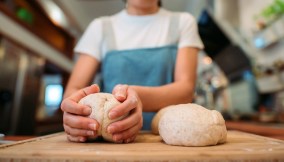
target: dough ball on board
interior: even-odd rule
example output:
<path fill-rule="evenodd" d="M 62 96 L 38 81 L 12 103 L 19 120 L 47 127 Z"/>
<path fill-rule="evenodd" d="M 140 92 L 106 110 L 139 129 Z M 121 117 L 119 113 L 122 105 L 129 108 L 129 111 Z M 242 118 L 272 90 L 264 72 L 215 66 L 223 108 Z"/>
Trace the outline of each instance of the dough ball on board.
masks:
<path fill-rule="evenodd" d="M 224 120 L 222 116 L 218 111 L 214 110 L 209 110 L 199 105 L 195 104 L 182 104 L 178 105 L 172 106 L 167 107 L 163 113 L 160 118 L 159 125 L 159 133 L 162 138 L 166 143 L 170 145 L 187 146 L 202 146 L 215 145 L 221 143 L 225 143 L 227 136 L 227 132 Z"/>
<path fill-rule="evenodd" d="M 161 117 L 167 109 L 167 108 L 171 107 L 169 106 L 170 107 L 166 107 L 157 112 L 153 118 L 151 124 L 151 130 L 152 134 L 159 135 L 159 127 L 158 129 L 159 125 L 159 122 Z"/>
<path fill-rule="evenodd" d="M 107 132 L 107 126 L 116 121 L 121 120 L 127 116 L 127 115 L 121 117 L 113 120 L 110 120 L 108 116 L 110 110 L 116 106 L 120 104 L 120 103 L 112 94 L 106 93 L 93 93 L 95 94 L 91 94 L 83 98 L 79 101 L 79 104 L 85 105 L 89 106 L 92 110 L 91 115 L 90 113 L 89 118 L 95 119 L 100 125 L 99 130 L 98 128 L 97 134 L 98 136 L 102 136 L 104 140 L 112 142 L 114 142 L 112 138 L 112 135 Z"/>

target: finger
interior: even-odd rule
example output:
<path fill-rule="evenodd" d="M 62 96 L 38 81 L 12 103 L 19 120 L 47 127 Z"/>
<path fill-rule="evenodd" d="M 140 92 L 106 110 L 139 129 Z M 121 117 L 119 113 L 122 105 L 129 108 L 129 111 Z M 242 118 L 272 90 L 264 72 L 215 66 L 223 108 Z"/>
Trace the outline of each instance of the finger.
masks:
<path fill-rule="evenodd" d="M 109 113 L 109 115 L 108 113 L 110 119 L 115 119 L 122 116 L 126 114 L 134 108 L 138 106 L 138 101 L 136 93 L 135 93 L 132 91 L 128 91 L 128 96 L 126 100 L 122 103 L 112 109 Z"/>
<path fill-rule="evenodd" d="M 136 119 L 142 118 L 141 117 L 141 116 L 138 112 L 136 108 L 130 115 L 122 120 L 118 121 L 115 122 L 109 125 L 107 129 L 108 133 L 112 134 L 127 130 L 128 129 L 132 127 L 137 124 L 137 123 L 141 121 Z"/>
<path fill-rule="evenodd" d="M 99 124 L 96 120 L 86 117 L 74 115 L 66 112 L 64 112 L 63 119 L 64 124 L 68 125 L 70 127 L 79 129 L 92 130 L 98 130 L 99 126 Z"/>
<path fill-rule="evenodd" d="M 86 95 L 99 92 L 100 91 L 98 86 L 96 85 L 91 85 L 91 86 L 84 88 L 75 93 L 69 97 L 63 100 L 62 104 L 61 102 L 61 107 L 62 111 L 79 115 L 87 116 L 88 115 L 91 113 L 91 109 L 87 106 L 79 104 L 78 105 L 79 100 L 86 96 Z"/>
<path fill-rule="evenodd" d="M 141 123 L 143 122 L 139 122 L 139 124 L 135 125 L 136 126 L 130 128 L 130 129 L 123 131 L 122 132 L 113 134 L 113 139 L 114 141 L 118 141 L 125 140 L 134 136 L 138 134 L 138 133 L 141 128 L 142 124 Z"/>
<path fill-rule="evenodd" d="M 92 130 L 88 130 L 73 128 L 65 124 L 63 125 L 64 127 L 64 129 L 67 134 L 74 136 L 86 136 L 93 137 L 97 137 L 97 132 Z"/>
<path fill-rule="evenodd" d="M 134 141 L 136 139 L 137 135 L 134 136 L 129 138 L 125 140 L 122 141 L 125 143 L 130 143 Z"/>
<path fill-rule="evenodd" d="M 115 86 L 112 93 L 118 101 L 123 102 L 127 97 L 127 93 L 128 85 L 125 85 L 119 84 Z"/>
<path fill-rule="evenodd" d="M 61 103 L 61 107 L 62 111 L 78 115 L 86 116 L 90 115 L 92 110 L 91 109 L 91 108 L 85 105 L 78 104 L 78 103 L 68 98 L 67 98 Z"/>
<path fill-rule="evenodd" d="M 72 142 L 84 142 L 88 139 L 86 137 L 78 136 L 72 136 L 67 134 L 67 139 Z"/>
<path fill-rule="evenodd" d="M 84 97 L 90 94 L 97 93 L 101 90 L 99 89 L 98 85 L 94 84 L 93 85 L 86 87 L 82 89 L 81 89 L 73 94 L 69 97 L 67 98 L 69 98 L 75 102 L 77 103 Z"/>
<path fill-rule="evenodd" d="M 139 132 L 142 127 L 143 123 L 142 117 L 139 122 L 137 122 L 139 123 L 130 128 L 124 131 L 118 133 L 114 133 L 113 136 L 113 140 L 116 141 L 129 142 L 133 140 L 131 139 L 135 139 L 135 138 Z"/>

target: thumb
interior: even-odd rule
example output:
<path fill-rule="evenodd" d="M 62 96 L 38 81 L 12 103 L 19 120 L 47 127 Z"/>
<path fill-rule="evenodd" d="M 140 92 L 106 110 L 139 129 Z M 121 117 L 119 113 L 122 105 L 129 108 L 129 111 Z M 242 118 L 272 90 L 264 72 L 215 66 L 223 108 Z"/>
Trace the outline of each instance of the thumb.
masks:
<path fill-rule="evenodd" d="M 98 85 L 94 84 L 93 85 L 86 87 L 82 89 L 81 89 L 70 96 L 70 99 L 76 102 L 78 102 L 84 97 L 90 94 L 97 93 L 100 91 L 100 87 L 99 89 Z"/>
<path fill-rule="evenodd" d="M 126 100 L 127 96 L 128 85 L 124 84 L 125 85 L 119 84 L 115 86 L 112 93 L 113 93 L 113 94 L 118 101 L 122 102 Z"/>

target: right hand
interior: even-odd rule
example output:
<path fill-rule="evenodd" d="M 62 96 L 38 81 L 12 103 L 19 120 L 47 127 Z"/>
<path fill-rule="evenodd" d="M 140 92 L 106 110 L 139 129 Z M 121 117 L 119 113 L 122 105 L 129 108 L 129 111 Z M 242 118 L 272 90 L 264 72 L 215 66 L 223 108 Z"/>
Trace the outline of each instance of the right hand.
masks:
<path fill-rule="evenodd" d="M 67 134 L 67 138 L 69 141 L 78 142 L 85 142 L 87 139 L 87 137 L 96 137 L 97 135 L 97 130 L 99 127 L 99 123 L 95 120 L 87 117 L 91 112 L 91 108 L 87 106 L 78 104 L 79 101 L 84 97 L 90 94 L 97 93 L 100 91 L 98 86 L 96 85 L 91 85 L 91 86 L 81 89 L 74 93 L 70 96 L 64 99 L 61 104 L 61 108 L 64 113 L 63 114 L 63 123 L 64 129 Z"/>
<path fill-rule="evenodd" d="M 120 84 L 115 86 L 113 90 L 113 94 L 117 100 L 121 102 L 121 104 L 117 106 L 116 106 L 111 110 L 110 111 L 108 115 L 110 119 L 114 120 L 114 119 L 127 115 L 124 119 L 114 122 L 109 125 L 107 129 L 108 133 L 112 134 L 113 136 L 112 137 L 114 141 L 118 142 L 122 142 L 126 143 L 133 142 L 138 134 L 143 124 L 142 108 L 143 106 L 140 98 L 137 92 L 131 87 L 127 85 L 120 85 Z"/>

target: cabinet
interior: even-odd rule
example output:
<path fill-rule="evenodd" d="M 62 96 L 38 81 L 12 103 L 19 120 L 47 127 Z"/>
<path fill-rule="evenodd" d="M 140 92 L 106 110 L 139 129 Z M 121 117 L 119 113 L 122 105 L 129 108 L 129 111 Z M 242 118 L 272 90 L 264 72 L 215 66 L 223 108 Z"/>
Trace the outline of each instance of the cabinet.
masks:
<path fill-rule="evenodd" d="M 1 68 L 0 83 L 0 132 L 9 135 L 40 135 L 63 130 L 62 125 L 62 115 L 59 109 L 59 103 L 62 98 L 52 108 L 55 110 L 50 114 L 45 104 L 45 94 L 49 85 L 61 86 L 61 91 L 58 92 L 61 97 L 73 65 L 72 57 L 75 38 L 66 31 L 52 23 L 44 13 L 36 1 L 26 0 L 13 0 L 11 1 L 0 1 L 0 64 Z M 37 18 L 36 25 L 29 24 L 18 17 L 16 13 L 18 7 L 25 8 Z M 48 77 L 51 78 L 52 82 L 49 81 Z M 60 79 L 54 80 L 55 77 Z"/>

